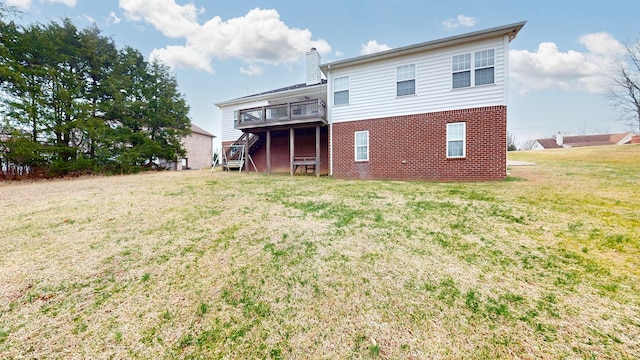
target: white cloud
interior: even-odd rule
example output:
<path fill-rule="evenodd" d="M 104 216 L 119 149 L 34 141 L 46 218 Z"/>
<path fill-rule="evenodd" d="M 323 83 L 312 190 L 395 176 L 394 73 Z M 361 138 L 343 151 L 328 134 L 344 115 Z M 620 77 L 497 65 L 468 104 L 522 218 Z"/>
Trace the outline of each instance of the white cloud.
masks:
<path fill-rule="evenodd" d="M 369 40 L 369 41 L 366 45 L 362 44 L 360 54 L 362 55 L 366 55 L 382 51 L 389 50 L 392 48 L 385 44 L 378 44 L 376 40 Z"/>
<path fill-rule="evenodd" d="M 263 68 L 260 67 L 254 64 L 249 64 L 249 67 L 246 69 L 243 67 L 240 68 L 240 72 L 247 75 L 254 76 L 261 75 L 263 72 Z"/>
<path fill-rule="evenodd" d="M 66 5 L 70 7 L 74 7 L 76 5 L 77 1 L 78 0 L 47 0 L 47 2 L 54 3 L 58 3 Z"/>
<path fill-rule="evenodd" d="M 80 18 L 85 20 L 86 21 L 90 23 L 96 24 L 98 22 L 93 17 L 87 14 L 79 16 Z"/>
<path fill-rule="evenodd" d="M 593 93 L 602 93 L 606 91 L 606 73 L 617 57 L 624 53 L 625 49 L 623 45 L 607 33 L 594 33 L 581 36 L 578 41 L 588 50 L 584 52 L 572 50 L 564 52 L 560 51 L 554 42 L 542 42 L 534 53 L 527 50 L 510 50 L 510 75 L 521 93 L 525 93 L 532 89 L 558 89 L 570 91 L 574 90 L 585 91 Z"/>
<path fill-rule="evenodd" d="M 151 59 L 158 59 L 167 64 L 173 67 L 180 68 L 185 68 L 212 73 L 214 72 L 213 68 L 211 64 L 211 60 L 196 49 L 188 46 L 168 46 L 161 49 L 154 49 L 150 54 Z"/>
<path fill-rule="evenodd" d="M 125 16 L 133 21 L 145 21 L 149 23 L 165 35 L 172 38 L 184 37 L 198 31 L 199 27 L 197 20 L 197 14 L 203 10 L 197 9 L 195 5 L 191 3 L 181 6 L 176 4 L 174 0 L 119 0 L 119 6 L 125 10 Z"/>
<path fill-rule="evenodd" d="M 459 27 L 472 27 L 477 23 L 477 19 L 472 17 L 461 14 L 454 19 L 449 19 L 442 21 L 442 25 L 447 29 L 455 29 Z"/>
<path fill-rule="evenodd" d="M 336 58 L 337 57 L 341 57 L 344 56 L 344 55 L 342 51 L 338 51 L 338 49 L 335 53 Z"/>
<path fill-rule="evenodd" d="M 117 25 L 118 24 L 121 22 L 121 18 L 118 17 L 115 13 L 116 12 L 110 12 L 108 17 L 106 21 L 109 24 L 113 24 Z"/>
<path fill-rule="evenodd" d="M 22 10 L 26 10 L 30 8 L 32 1 L 30 0 L 5 0 L 5 4 L 9 6 L 15 7 Z"/>
<path fill-rule="evenodd" d="M 21 10 L 29 10 L 32 4 L 32 0 L 5 0 L 6 5 L 15 7 Z M 58 3 L 66 5 L 70 7 L 74 7 L 78 0 L 41 0 L 41 2 L 46 3 Z"/>
<path fill-rule="evenodd" d="M 230 57 L 241 59 L 249 64 L 263 63 L 276 65 L 298 61 L 310 48 L 314 47 L 322 54 L 330 53 L 331 48 L 325 40 L 311 40 L 312 34 L 308 29 L 289 28 L 282 20 L 276 10 L 254 9 L 243 16 L 223 21 L 220 17 L 216 16 L 201 24 L 196 17 L 205 10 L 196 8 L 193 4 L 177 5 L 174 0 L 119 0 L 119 4 L 125 11 L 125 15 L 129 20 L 147 22 L 168 37 L 185 39 L 185 46 L 174 46 L 153 50 L 154 54 L 171 66 L 189 67 L 200 70 L 211 69 L 211 61 L 215 58 L 223 60 Z M 192 61 L 188 61 L 180 51 L 188 52 L 197 58 Z M 204 67 L 205 62 L 210 65 Z M 245 71 L 252 71 L 250 67 Z"/>

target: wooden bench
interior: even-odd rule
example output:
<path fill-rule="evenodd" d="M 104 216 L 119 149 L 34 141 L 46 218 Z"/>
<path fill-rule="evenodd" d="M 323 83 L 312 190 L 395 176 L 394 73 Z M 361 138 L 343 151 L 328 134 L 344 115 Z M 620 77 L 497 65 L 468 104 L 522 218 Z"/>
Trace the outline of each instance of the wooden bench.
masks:
<path fill-rule="evenodd" d="M 233 169 L 235 170 L 236 168 L 239 172 L 241 171 L 243 166 L 244 166 L 244 161 L 242 160 L 229 160 L 227 163 L 222 165 L 223 166 L 223 170 L 228 171 L 232 170 Z"/>
<path fill-rule="evenodd" d="M 299 166 L 304 166 L 304 173 L 307 174 L 314 174 L 317 165 L 316 158 L 315 156 L 295 156 L 293 159 L 293 164 L 294 168 L 293 173 L 295 174 Z M 311 173 L 308 171 L 311 170 Z"/>

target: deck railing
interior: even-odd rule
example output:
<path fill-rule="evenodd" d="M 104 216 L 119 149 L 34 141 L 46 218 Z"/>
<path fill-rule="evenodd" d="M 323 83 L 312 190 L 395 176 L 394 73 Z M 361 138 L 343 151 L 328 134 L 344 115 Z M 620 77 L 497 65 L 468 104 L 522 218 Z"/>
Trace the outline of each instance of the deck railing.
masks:
<path fill-rule="evenodd" d="M 312 121 L 317 121 L 326 122 L 326 105 L 324 101 L 320 99 L 314 99 L 301 102 L 287 103 L 247 109 L 239 111 L 235 128 L 240 129 L 261 126 L 302 123 Z"/>

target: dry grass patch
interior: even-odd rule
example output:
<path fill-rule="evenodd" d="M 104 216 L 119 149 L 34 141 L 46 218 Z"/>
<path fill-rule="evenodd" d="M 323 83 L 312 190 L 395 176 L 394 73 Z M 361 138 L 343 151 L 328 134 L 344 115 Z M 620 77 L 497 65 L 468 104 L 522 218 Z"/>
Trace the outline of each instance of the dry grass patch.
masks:
<path fill-rule="evenodd" d="M 640 146 L 601 148 L 509 154 L 515 159 L 537 162 L 536 166 L 511 168 L 508 181 L 487 183 L 431 183 L 335 180 L 327 178 L 252 175 L 221 172 L 194 171 L 0 185 L 0 195 L 3 199 L 0 252 L 0 357 L 107 358 L 513 358 L 637 358 L 640 354 L 640 298 L 638 294 L 640 238 L 640 200 L 637 196 Z"/>

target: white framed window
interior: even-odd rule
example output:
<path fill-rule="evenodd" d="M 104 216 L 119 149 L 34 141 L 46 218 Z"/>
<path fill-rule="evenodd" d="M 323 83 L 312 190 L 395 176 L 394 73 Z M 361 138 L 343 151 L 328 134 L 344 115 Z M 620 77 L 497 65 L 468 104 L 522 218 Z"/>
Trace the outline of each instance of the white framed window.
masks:
<path fill-rule="evenodd" d="M 475 85 L 494 84 L 494 49 L 480 51 L 474 53 L 475 61 Z"/>
<path fill-rule="evenodd" d="M 396 75 L 397 93 L 398 97 L 402 96 L 411 95 L 415 94 L 415 79 L 416 77 L 415 72 L 415 64 L 410 64 L 406 65 L 398 66 L 396 69 L 397 77 Z"/>
<path fill-rule="evenodd" d="M 355 131 L 355 161 L 369 161 L 369 131 Z"/>
<path fill-rule="evenodd" d="M 333 89 L 334 101 L 334 105 L 349 104 L 349 76 L 344 76 L 335 78 L 334 79 Z"/>
<path fill-rule="evenodd" d="M 457 123 L 451 123 L 447 124 L 446 139 L 446 146 L 447 158 L 464 158 L 466 155 L 466 122 L 459 122 Z"/>
<path fill-rule="evenodd" d="M 465 54 L 452 56 L 452 86 L 454 89 L 458 88 L 467 87 L 471 87 L 471 53 Z"/>
<path fill-rule="evenodd" d="M 454 89 L 495 83 L 495 53 L 494 49 L 489 49 L 480 51 L 452 56 L 452 88 Z"/>

